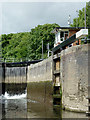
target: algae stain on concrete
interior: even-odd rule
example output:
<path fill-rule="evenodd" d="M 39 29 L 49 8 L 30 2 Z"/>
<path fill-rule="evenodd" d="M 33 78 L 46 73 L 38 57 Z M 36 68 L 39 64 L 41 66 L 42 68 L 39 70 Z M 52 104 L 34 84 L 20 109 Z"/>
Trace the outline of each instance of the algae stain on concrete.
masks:
<path fill-rule="evenodd" d="M 41 81 L 43 82 L 39 81 L 41 82 L 31 82 L 27 84 L 27 94 L 28 92 L 27 97 L 28 100 L 27 103 L 28 114 L 30 111 L 34 111 L 39 117 L 48 118 L 48 117 L 51 118 L 61 118 L 61 112 L 60 108 L 54 108 L 53 103 L 53 90 L 52 81 Z"/>
<path fill-rule="evenodd" d="M 53 94 L 52 82 L 50 81 L 45 81 L 43 82 L 31 82 L 27 84 L 27 91 L 28 95 L 27 93 L 27 98 L 33 100 L 43 103 L 47 102 L 52 103 L 52 92 Z"/>

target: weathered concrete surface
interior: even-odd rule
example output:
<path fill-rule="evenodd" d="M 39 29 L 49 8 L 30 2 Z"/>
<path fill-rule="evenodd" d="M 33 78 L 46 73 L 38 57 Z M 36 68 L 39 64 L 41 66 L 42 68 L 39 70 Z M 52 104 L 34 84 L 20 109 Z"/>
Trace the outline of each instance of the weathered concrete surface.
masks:
<path fill-rule="evenodd" d="M 52 90 L 52 82 L 50 81 L 45 81 L 40 82 L 32 82 L 28 83 L 27 92 L 28 92 L 27 97 L 28 97 L 27 102 L 27 110 L 29 114 L 27 115 L 31 117 L 30 114 L 33 110 L 34 113 L 36 113 L 38 114 L 33 117 L 35 118 L 46 118 L 44 119 L 48 118 L 52 118 L 52 119 L 56 117 L 57 119 L 57 117 L 60 118 L 61 116 L 61 114 L 60 108 L 54 109 L 53 106 Z M 58 112 L 59 110 L 60 112 Z"/>
<path fill-rule="evenodd" d="M 30 82 L 34 82 L 47 81 L 52 81 L 52 57 L 49 58 L 41 62 L 34 64 L 33 64 L 29 66 L 28 67 L 28 72 L 27 77 L 28 75 L 27 83 Z"/>
<path fill-rule="evenodd" d="M 28 72 L 27 77 L 28 75 L 27 84 L 28 82 L 27 87 L 27 98 L 31 100 L 32 102 L 36 101 L 34 102 L 39 102 L 40 104 L 44 103 L 42 104 L 46 103 L 49 105 L 47 106 L 52 106 L 53 104 L 52 94 L 53 90 L 52 85 L 52 59 L 51 57 L 43 61 L 29 66 L 28 68 Z M 28 103 L 28 110 L 30 106 L 29 105 Z"/>
<path fill-rule="evenodd" d="M 26 67 L 6 67 L 5 70 L 5 82 L 3 83 L 27 83 L 27 78 Z"/>
<path fill-rule="evenodd" d="M 88 86 L 87 88 L 88 84 L 88 54 L 90 49 L 90 45 L 83 45 L 79 46 L 75 46 L 67 49 L 61 52 L 61 56 L 60 69 L 60 74 L 62 86 L 62 103 L 65 108 L 69 110 L 76 111 L 84 111 L 86 112 L 88 107 L 86 106 L 88 103 L 87 99 L 86 98 L 88 95 Z"/>
<path fill-rule="evenodd" d="M 65 108 L 65 109 L 73 111 L 82 112 L 86 112 L 88 108 L 87 105 L 88 105 L 88 101 L 86 98 L 88 95 L 88 59 L 88 55 L 90 52 L 90 45 L 86 44 L 85 46 L 85 44 L 80 46 L 75 46 L 62 51 L 61 54 L 60 71 L 60 81 L 62 85 L 62 103 Z M 45 95 L 45 90 L 47 86 L 48 85 L 44 82 L 47 81 L 51 81 L 49 89 L 50 89 L 51 89 L 51 91 L 49 90 L 48 90 L 47 94 L 52 96 L 52 77 L 52 58 L 48 58 L 48 59 L 36 64 L 32 65 L 28 67 L 28 81 L 27 79 L 28 85 L 28 98 L 31 98 L 29 99 L 41 102 L 40 101 L 44 102 L 45 98 L 43 97 L 47 95 Z M 49 100 L 51 100 L 52 97 L 51 96 Z M 40 83 L 42 80 L 42 84 Z"/>
<path fill-rule="evenodd" d="M 31 100 L 31 101 L 35 101 L 41 103 L 45 103 L 53 105 L 52 94 L 52 90 L 53 90 L 52 86 L 52 82 L 50 81 L 46 81 L 44 82 L 32 82 L 28 83 L 27 88 L 27 93 L 28 91 L 27 98 Z"/>

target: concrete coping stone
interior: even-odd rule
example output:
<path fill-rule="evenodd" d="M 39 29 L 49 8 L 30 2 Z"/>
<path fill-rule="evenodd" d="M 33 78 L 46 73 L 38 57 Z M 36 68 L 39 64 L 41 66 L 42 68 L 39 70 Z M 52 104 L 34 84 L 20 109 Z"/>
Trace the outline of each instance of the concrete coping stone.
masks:
<path fill-rule="evenodd" d="M 28 67 L 30 68 L 34 68 L 40 66 L 45 65 L 45 63 L 50 62 L 50 59 L 52 63 L 52 56 L 48 57 L 50 58 L 45 59 L 42 61 L 38 63 L 32 64 Z"/>
<path fill-rule="evenodd" d="M 71 47 L 68 48 L 62 51 L 61 52 L 61 56 L 68 55 L 66 54 L 74 53 L 80 50 L 80 52 L 83 51 L 81 52 L 88 51 L 90 50 L 90 44 L 85 44 L 83 45 L 79 45 Z"/>

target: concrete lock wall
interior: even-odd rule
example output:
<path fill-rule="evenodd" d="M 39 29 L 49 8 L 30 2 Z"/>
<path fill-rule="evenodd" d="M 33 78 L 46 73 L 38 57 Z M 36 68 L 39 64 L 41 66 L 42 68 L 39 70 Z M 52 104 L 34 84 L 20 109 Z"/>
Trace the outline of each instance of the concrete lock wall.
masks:
<path fill-rule="evenodd" d="M 28 76 L 27 74 L 28 77 L 27 82 L 34 82 L 47 81 L 52 81 L 52 57 L 51 57 L 47 59 L 44 60 L 44 61 L 34 64 L 30 64 L 32 65 L 28 66 Z"/>
<path fill-rule="evenodd" d="M 6 67 L 5 70 L 5 83 L 27 83 L 26 77 L 27 79 L 26 71 L 26 67 Z"/>
<path fill-rule="evenodd" d="M 87 88 L 88 84 L 88 54 L 90 54 L 90 45 L 86 44 L 88 45 L 75 46 L 67 49 L 61 52 L 61 56 L 60 69 L 60 74 L 62 86 L 62 103 L 64 108 L 65 106 L 65 109 L 73 111 L 87 111 L 88 107 L 87 108 L 88 102 L 86 98 L 88 95 L 88 86 Z"/>
<path fill-rule="evenodd" d="M 52 57 L 49 58 L 41 62 L 34 64 L 33 64 L 29 66 L 28 65 L 28 70 L 27 77 L 28 75 L 27 80 L 27 95 L 28 99 L 30 99 L 32 101 L 36 101 L 40 103 L 48 103 L 48 107 L 49 105 L 53 105 L 52 96 Z M 29 101 L 28 104 L 28 110 L 30 106 L 31 106 Z M 49 107 L 48 108 L 49 110 Z"/>
<path fill-rule="evenodd" d="M 90 45 L 86 44 L 83 45 L 74 46 L 70 48 L 68 48 L 66 49 L 61 52 L 60 63 L 60 80 L 62 87 L 62 104 L 64 108 L 68 110 L 82 112 L 86 112 L 88 108 L 88 106 L 87 108 L 88 102 L 86 98 L 88 95 L 88 55 L 90 51 Z M 27 88 L 28 94 L 27 94 L 29 99 L 41 102 L 45 102 L 45 101 L 49 103 L 52 101 L 53 101 L 52 96 L 52 75 L 52 57 L 49 58 L 39 63 L 37 63 L 28 67 L 28 75 L 27 84 L 28 82 Z"/>

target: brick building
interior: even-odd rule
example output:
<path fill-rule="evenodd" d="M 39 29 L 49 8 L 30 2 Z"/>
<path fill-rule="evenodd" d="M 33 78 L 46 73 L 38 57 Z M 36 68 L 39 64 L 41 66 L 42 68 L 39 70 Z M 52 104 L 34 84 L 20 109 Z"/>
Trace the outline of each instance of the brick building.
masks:
<path fill-rule="evenodd" d="M 77 27 L 79 28 L 73 27 L 57 27 L 51 32 L 54 33 L 55 33 L 55 38 L 54 47 L 55 47 L 59 44 L 66 40 L 77 32 L 81 30 L 82 29 L 84 29 L 84 27 Z M 71 46 L 80 45 L 81 44 L 81 40 L 77 40 L 73 43 L 72 44 Z"/>

